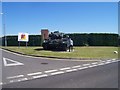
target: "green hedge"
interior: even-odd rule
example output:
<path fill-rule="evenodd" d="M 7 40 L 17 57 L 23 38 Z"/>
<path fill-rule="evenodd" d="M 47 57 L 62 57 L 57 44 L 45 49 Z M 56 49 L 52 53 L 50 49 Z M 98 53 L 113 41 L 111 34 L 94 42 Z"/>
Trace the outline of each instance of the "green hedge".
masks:
<path fill-rule="evenodd" d="M 41 44 L 41 35 L 29 35 L 29 42 L 27 43 L 29 47 L 30 46 L 40 46 Z M 18 37 L 19 36 L 7 36 L 7 45 L 10 46 L 19 46 Z M 20 42 L 20 46 L 25 46 L 27 44 L 24 42 Z M 5 41 L 3 36 L 2 42 L 4 43 L 2 43 L 4 47 L 5 43 L 4 41 Z"/>
<path fill-rule="evenodd" d="M 86 34 L 88 33 L 81 34 L 77 33 L 75 34 L 66 34 L 69 35 L 71 37 L 74 43 L 74 46 L 118 46 L 118 36 L 120 35 L 116 34 L 100 33 L 94 33 Z M 29 39 L 28 46 L 40 46 L 41 44 L 41 35 L 29 35 Z M 7 36 L 7 45 L 10 46 L 16 46 L 20 45 L 18 43 L 18 36 Z M 25 46 L 26 43 L 25 42 L 21 42 L 20 44 L 21 46 Z M 2 43 L 4 47 L 4 36 L 2 40 L 3 43 Z"/>

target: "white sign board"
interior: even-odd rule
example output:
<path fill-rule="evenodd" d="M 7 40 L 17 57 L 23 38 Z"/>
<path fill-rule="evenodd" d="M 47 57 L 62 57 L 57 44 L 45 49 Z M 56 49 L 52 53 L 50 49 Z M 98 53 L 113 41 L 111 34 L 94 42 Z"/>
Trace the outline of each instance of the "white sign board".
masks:
<path fill-rule="evenodd" d="M 29 37 L 28 33 L 19 33 L 18 36 L 18 41 L 28 42 L 29 41 Z"/>

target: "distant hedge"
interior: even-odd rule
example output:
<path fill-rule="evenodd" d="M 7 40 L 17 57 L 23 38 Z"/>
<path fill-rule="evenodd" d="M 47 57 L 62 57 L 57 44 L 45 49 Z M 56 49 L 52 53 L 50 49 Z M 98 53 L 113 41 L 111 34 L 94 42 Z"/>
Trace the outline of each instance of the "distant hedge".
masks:
<path fill-rule="evenodd" d="M 88 33 L 80 34 L 82 33 L 78 33 L 74 34 L 66 34 L 69 35 L 71 37 L 74 43 L 74 46 L 118 46 L 118 39 L 119 35 L 117 34 L 100 33 L 94 33 L 86 34 Z M 41 46 L 41 35 L 29 35 L 29 39 L 28 46 Z M 10 46 L 16 46 L 20 45 L 18 43 L 18 36 L 7 36 L 7 45 Z M 25 46 L 25 43 L 23 42 L 20 43 L 21 46 Z M 3 44 L 2 42 L 3 47 L 4 45 L 4 36 L 2 39 Z"/>
<path fill-rule="evenodd" d="M 41 35 L 29 35 L 29 42 L 27 44 L 28 46 L 40 46 L 41 44 Z M 7 36 L 7 45 L 10 46 L 18 46 L 19 44 L 18 40 L 18 36 Z M 26 44 L 25 42 L 20 42 L 20 46 L 25 46 Z M 5 42 L 4 38 L 4 36 L 2 41 L 3 43 L 2 42 L 3 47 L 5 44 L 4 40 Z"/>
<path fill-rule="evenodd" d="M 74 45 L 77 46 L 118 46 L 118 39 L 119 35 L 118 34 L 114 34 L 100 33 L 92 33 L 88 34 L 84 33 L 86 34 L 68 34 L 73 40 L 74 41 Z"/>

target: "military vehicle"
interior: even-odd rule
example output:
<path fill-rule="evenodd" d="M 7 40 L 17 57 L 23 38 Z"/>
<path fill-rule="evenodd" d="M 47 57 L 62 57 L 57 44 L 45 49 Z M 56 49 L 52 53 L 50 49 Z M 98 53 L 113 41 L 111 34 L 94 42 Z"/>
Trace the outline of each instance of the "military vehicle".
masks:
<path fill-rule="evenodd" d="M 51 32 L 51 35 L 50 33 L 48 39 L 45 39 L 42 44 L 43 49 L 48 50 L 60 50 L 67 51 L 69 47 L 68 42 L 68 40 L 69 36 L 64 34 L 65 33 L 61 33 L 58 31 L 54 31 L 56 32 Z"/>

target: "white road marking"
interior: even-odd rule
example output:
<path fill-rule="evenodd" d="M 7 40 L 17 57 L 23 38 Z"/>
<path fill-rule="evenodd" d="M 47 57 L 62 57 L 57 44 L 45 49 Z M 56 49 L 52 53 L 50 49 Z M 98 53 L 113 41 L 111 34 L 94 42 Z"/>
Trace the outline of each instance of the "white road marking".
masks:
<path fill-rule="evenodd" d="M 78 68 L 82 66 L 80 65 L 76 66 L 71 67 L 73 68 Z"/>
<path fill-rule="evenodd" d="M 108 64 L 112 62 L 110 62 L 105 62 L 105 64 Z"/>
<path fill-rule="evenodd" d="M 42 72 L 35 72 L 37 73 L 32 73 L 26 74 L 29 76 L 35 75 L 42 74 Z"/>
<path fill-rule="evenodd" d="M 56 72 L 49 74 L 51 75 L 55 75 L 65 73 L 62 71 L 58 71 L 60 72 Z"/>
<path fill-rule="evenodd" d="M 0 85 L 3 85 L 2 81 L 1 83 L 0 81 Z"/>
<path fill-rule="evenodd" d="M 110 61 L 113 62 L 118 62 L 118 60 L 113 60 L 115 61 Z"/>
<path fill-rule="evenodd" d="M 12 83 L 15 81 L 13 80 L 8 81 L 11 83 Z"/>
<path fill-rule="evenodd" d="M 98 65 L 92 65 L 94 67 Z"/>
<path fill-rule="evenodd" d="M 45 71 L 44 72 L 40 72 L 30 73 L 26 75 L 31 76 L 33 77 L 28 78 L 30 77 L 27 78 L 24 78 L 16 80 L 10 80 L 10 83 L 15 82 L 26 81 L 27 80 L 39 78 L 46 77 L 52 75 L 63 74 L 64 73 L 71 72 L 84 69 L 97 66 L 102 65 L 109 64 L 110 63 L 120 61 L 118 60 L 113 60 L 111 61 L 105 61 L 95 62 L 90 64 L 86 64 L 75 66 L 63 68 L 60 68 L 58 71 L 57 69 Z M 6 78 L 10 79 L 18 77 L 22 77 L 22 75 L 20 76 L 19 74 L 18 76 L 8 77 Z M 49 73 L 47 74 L 43 74 L 41 73 Z M 59 71 L 61 70 L 66 70 L 64 71 Z M 38 75 L 36 74 L 41 74 L 43 75 Z M 37 76 L 32 76 L 33 75 L 37 75 Z"/>
<path fill-rule="evenodd" d="M 113 60 L 107 60 L 108 62 Z"/>
<path fill-rule="evenodd" d="M 49 75 L 45 74 L 42 74 L 44 75 L 34 76 L 33 75 L 33 79 L 42 78 L 43 77 L 47 77 Z"/>
<path fill-rule="evenodd" d="M 91 63 L 93 64 L 97 64 L 99 62 L 93 62 L 95 63 Z"/>
<path fill-rule="evenodd" d="M 113 59 L 111 60 L 115 60 L 117 59 Z"/>
<path fill-rule="evenodd" d="M 43 71 L 46 73 L 49 73 L 54 72 L 59 70 L 56 69 L 54 70 Z"/>
<path fill-rule="evenodd" d="M 18 81 L 19 82 L 29 80 L 27 78 L 23 78 L 16 81 Z"/>
<path fill-rule="evenodd" d="M 24 77 L 24 75 L 19 75 L 15 76 L 7 77 L 7 79 L 11 79 L 16 78 Z"/>
<path fill-rule="evenodd" d="M 104 65 L 106 63 L 99 63 L 101 64 L 97 64 L 100 65 Z"/>
<path fill-rule="evenodd" d="M 3 57 L 4 66 L 15 66 L 20 65 L 24 65 L 24 64 L 17 61 L 16 61 L 6 58 Z M 7 61 L 13 62 L 9 64 L 8 64 Z"/>
<path fill-rule="evenodd" d="M 78 69 L 80 69 L 80 70 L 88 68 L 89 67 L 82 67 Z"/>
<path fill-rule="evenodd" d="M 103 62 L 107 62 L 105 61 L 100 61 Z"/>
<path fill-rule="evenodd" d="M 87 66 L 91 64 L 83 64 L 83 66 Z"/>
<path fill-rule="evenodd" d="M 66 72 L 78 71 L 77 70 L 79 69 L 73 69 L 69 70 L 66 70 Z"/>
<path fill-rule="evenodd" d="M 71 68 L 69 67 L 65 67 L 67 68 L 62 68 L 59 70 L 66 70 Z"/>

